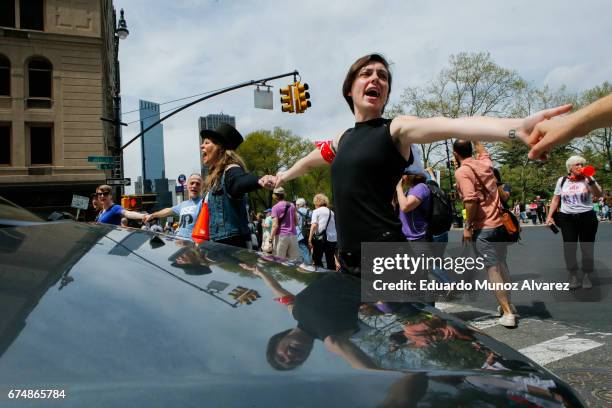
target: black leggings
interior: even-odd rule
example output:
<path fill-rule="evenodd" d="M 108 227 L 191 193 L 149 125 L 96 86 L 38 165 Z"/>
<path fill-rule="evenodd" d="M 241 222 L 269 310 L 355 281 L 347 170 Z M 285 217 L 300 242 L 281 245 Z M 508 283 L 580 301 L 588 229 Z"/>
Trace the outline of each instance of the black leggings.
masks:
<path fill-rule="evenodd" d="M 335 256 L 334 258 L 337 243 L 327 241 L 323 243 L 313 240 L 313 262 L 315 266 L 323 267 L 322 260 L 324 254 L 325 256 L 327 269 L 334 270 L 336 269 L 335 262 Z"/>
<path fill-rule="evenodd" d="M 577 250 L 577 244 L 579 241 L 582 253 L 582 269 L 584 273 L 590 273 L 593 271 L 594 257 L 594 243 L 598 225 L 598 221 L 594 211 L 588 211 L 583 213 L 573 214 L 558 213 L 556 216 L 556 222 L 561 229 L 564 243 L 564 256 L 567 269 L 571 274 L 576 274 L 578 269 L 576 252 Z"/>

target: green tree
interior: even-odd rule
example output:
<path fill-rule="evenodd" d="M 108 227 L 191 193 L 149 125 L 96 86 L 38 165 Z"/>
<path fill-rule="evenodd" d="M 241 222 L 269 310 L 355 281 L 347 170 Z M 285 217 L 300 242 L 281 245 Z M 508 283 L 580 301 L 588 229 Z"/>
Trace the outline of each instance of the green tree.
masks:
<path fill-rule="evenodd" d="M 313 142 L 293 134 L 290 130 L 282 129 L 277 127 L 273 131 L 263 130 L 256 131 L 247 135 L 238 152 L 244 160 L 249 170 L 259 175 L 269 174 L 274 175 L 279 171 L 290 167 L 298 160 L 310 152 L 314 147 Z M 294 200 L 299 197 L 304 197 L 307 201 L 311 201 L 314 194 L 322 192 L 330 196 L 331 188 L 329 165 L 313 170 L 306 175 L 289 182 L 284 186 L 287 193 L 287 199 Z M 272 206 L 272 193 L 267 190 L 256 190 L 250 194 L 250 208 L 256 211 L 261 211 Z"/>
<path fill-rule="evenodd" d="M 471 53 L 463 52 L 449 57 L 448 66 L 444 68 L 430 81 L 424 86 L 407 88 L 403 91 L 400 103 L 391 107 L 387 116 L 392 117 L 403 114 L 408 114 L 420 117 L 428 117 L 441 116 L 453 118 L 468 116 L 483 115 L 506 117 L 510 116 L 517 97 L 522 93 L 527 86 L 526 82 L 514 71 L 499 66 L 487 52 Z M 423 157 L 426 166 L 434 167 L 446 159 L 445 142 L 437 142 L 427 145 L 422 145 Z"/>

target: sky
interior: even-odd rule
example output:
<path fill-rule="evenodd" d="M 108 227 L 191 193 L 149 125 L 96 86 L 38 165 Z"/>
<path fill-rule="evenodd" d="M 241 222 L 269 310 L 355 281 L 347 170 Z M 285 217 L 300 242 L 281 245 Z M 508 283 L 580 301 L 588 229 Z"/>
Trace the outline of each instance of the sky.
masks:
<path fill-rule="evenodd" d="M 612 79 L 611 24 L 612 2 L 605 0 L 582 1 L 550 0 L 536 1 L 466 0 L 462 1 L 380 0 L 293 1 L 289 0 L 219 1 L 197 0 L 114 0 L 115 8 L 124 8 L 130 36 L 120 43 L 121 82 L 123 121 L 131 124 L 123 129 L 124 144 L 140 131 L 137 112 L 139 99 L 162 103 L 244 82 L 298 70 L 303 82 L 309 83 L 312 107 L 301 115 L 281 113 L 278 89 L 292 82 L 292 77 L 273 81 L 274 110 L 255 109 L 253 103 L 253 86 L 215 97 L 187 109 L 164 122 L 166 177 L 176 180 L 178 174 L 200 171 L 198 117 L 213 113 L 223 113 L 235 116 L 238 130 L 244 135 L 256 130 L 270 130 L 278 126 L 313 140 L 329 139 L 353 125 L 354 119 L 341 93 L 342 82 L 349 67 L 357 58 L 372 52 L 382 53 L 392 62 L 393 84 L 389 104 L 398 103 L 402 90 L 410 86 L 422 86 L 447 65 L 449 56 L 461 52 L 489 52 L 494 61 L 503 67 L 516 70 L 520 76 L 537 86 L 549 85 L 554 89 L 566 84 L 569 91 L 579 92 Z M 135 181 L 141 173 L 140 142 L 134 142 L 124 153 L 125 175 Z M 191 100 L 161 105 L 162 112 L 176 107 Z M 125 192 L 133 193 L 133 183 Z"/>

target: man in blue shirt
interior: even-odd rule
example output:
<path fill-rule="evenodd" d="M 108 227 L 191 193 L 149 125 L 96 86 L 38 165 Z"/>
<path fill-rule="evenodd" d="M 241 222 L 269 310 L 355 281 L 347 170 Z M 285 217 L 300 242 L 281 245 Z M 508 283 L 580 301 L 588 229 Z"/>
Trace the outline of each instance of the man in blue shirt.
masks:
<path fill-rule="evenodd" d="M 151 214 L 146 218 L 145 222 L 149 222 L 154 219 L 175 216 L 179 216 L 179 227 L 175 236 L 185 239 L 191 239 L 192 233 L 194 227 L 201 208 L 202 200 L 203 178 L 198 174 L 193 174 L 188 177 L 187 183 L 189 199 L 173 207 L 160 210 Z"/>

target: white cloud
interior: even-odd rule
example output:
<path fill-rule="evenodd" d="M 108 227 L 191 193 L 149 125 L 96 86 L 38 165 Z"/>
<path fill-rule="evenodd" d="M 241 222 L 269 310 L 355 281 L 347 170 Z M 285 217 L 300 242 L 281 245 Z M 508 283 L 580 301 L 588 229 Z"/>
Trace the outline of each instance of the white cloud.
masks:
<path fill-rule="evenodd" d="M 507 2 L 478 0 L 470 1 L 375 1 L 371 0 L 255 1 L 207 1 L 115 0 L 116 8 L 124 7 L 130 32 L 129 38 L 121 43 L 120 54 L 124 111 L 135 109 L 139 98 L 160 102 L 219 88 L 248 80 L 299 70 L 303 80 L 310 83 L 313 107 L 303 115 L 281 114 L 278 104 L 278 87 L 287 84 L 288 80 L 274 80 L 275 111 L 253 109 L 251 87 L 205 101 L 166 121 L 164 126 L 167 174 L 170 179 L 198 168 L 197 119 L 200 115 L 222 112 L 236 116 L 238 129 L 244 134 L 257 129 L 288 128 L 297 134 L 315 139 L 329 138 L 352 125 L 353 118 L 341 94 L 341 84 L 349 65 L 358 57 L 372 51 L 381 51 L 394 62 L 394 82 L 391 102 L 397 101 L 403 87 L 423 84 L 443 67 L 451 54 L 463 51 L 488 51 L 500 65 L 513 69 L 537 85 L 547 83 L 556 87 L 563 83 L 575 90 L 585 89 L 610 78 L 612 61 L 608 55 L 612 28 L 607 20 L 612 11 L 612 3 L 605 1 L 590 1 L 587 7 L 572 1 Z M 129 147 L 125 157 L 127 176 L 135 179 L 140 172 L 139 147 Z M 138 133 L 140 126 L 136 123 L 124 130 L 125 140 Z M 137 113 L 124 116 L 125 121 L 137 120 Z"/>

